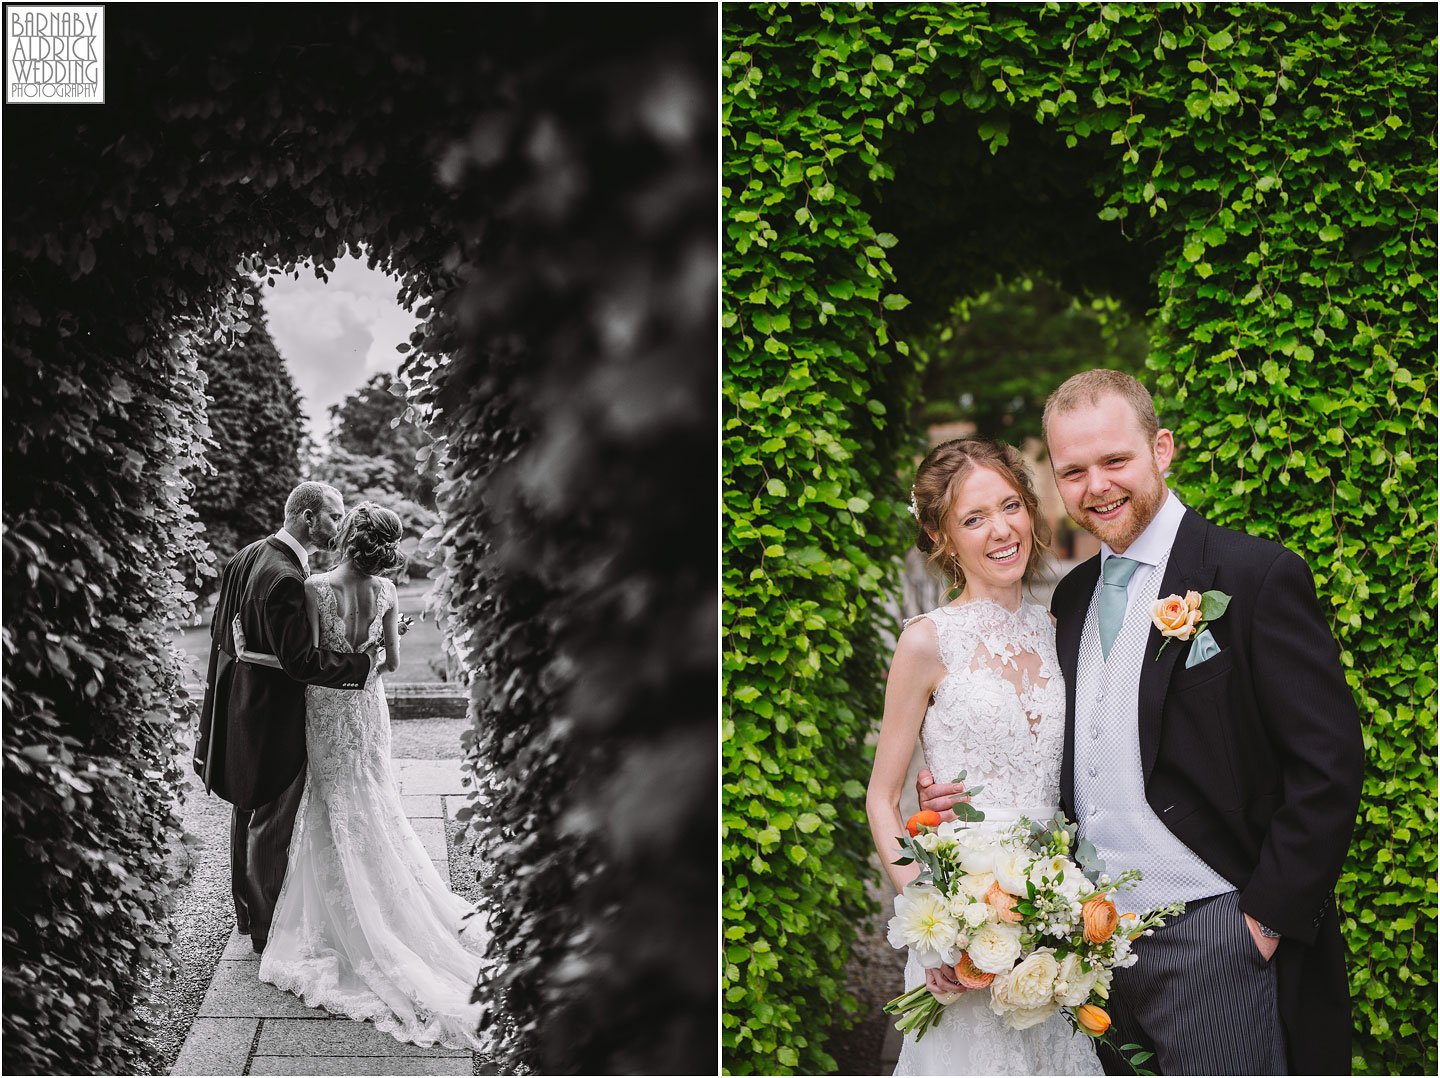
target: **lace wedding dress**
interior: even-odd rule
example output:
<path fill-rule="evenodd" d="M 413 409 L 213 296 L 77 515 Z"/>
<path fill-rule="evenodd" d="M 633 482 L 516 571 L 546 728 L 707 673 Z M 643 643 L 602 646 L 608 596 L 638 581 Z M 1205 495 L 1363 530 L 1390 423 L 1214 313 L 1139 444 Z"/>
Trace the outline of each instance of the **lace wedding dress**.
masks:
<path fill-rule="evenodd" d="M 924 613 L 934 625 L 946 674 L 937 688 L 920 731 L 925 760 L 936 781 L 950 782 L 964 769 L 966 786 L 985 786 L 976 803 L 986 817 L 980 828 L 1004 828 L 1024 815 L 1038 822 L 1052 818 L 1058 806 L 1065 711 L 1065 690 L 1055 650 L 1053 626 L 1044 608 L 1024 602 L 1014 613 L 995 601 L 976 600 Z M 989 990 L 967 992 L 946 1008 L 938 1022 L 919 1040 L 907 1034 L 895 1070 L 895 1075 L 1098 1075 L 1103 1071 L 1088 1037 L 1075 1033 L 1059 1014 L 1028 1030 L 1012 1031 L 989 1008 Z M 924 983 L 925 971 L 912 956 L 906 964 L 906 991 Z"/>
<path fill-rule="evenodd" d="M 285 875 L 259 972 L 260 979 L 299 995 L 307 1004 L 360 1020 L 369 1020 L 398 1039 L 420 1045 L 479 1050 L 485 1047 L 476 1031 L 484 1009 L 468 1002 L 479 973 L 486 938 L 481 916 L 441 878 L 407 819 L 391 764 L 389 715 L 382 681 L 374 674 L 361 692 L 310 686 L 306 688 L 307 775 L 289 851 Z M 355 648 L 347 639 L 336 593 L 323 578 L 313 577 L 306 584 L 313 589 L 320 616 L 320 647 L 341 651 L 362 651 L 381 639 L 384 613 L 396 603 L 393 582 L 378 579 L 377 609 L 364 640 Z"/>

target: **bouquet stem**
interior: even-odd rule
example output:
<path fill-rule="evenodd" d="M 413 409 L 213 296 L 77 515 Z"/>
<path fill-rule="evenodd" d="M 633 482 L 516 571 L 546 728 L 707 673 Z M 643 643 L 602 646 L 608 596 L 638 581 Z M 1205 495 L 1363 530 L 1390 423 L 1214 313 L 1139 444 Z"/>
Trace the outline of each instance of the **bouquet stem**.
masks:
<path fill-rule="evenodd" d="M 884 1013 L 901 1016 L 894 1027 L 902 1033 L 915 1033 L 917 1041 L 938 1021 L 944 1007 L 924 984 L 884 1004 Z"/>

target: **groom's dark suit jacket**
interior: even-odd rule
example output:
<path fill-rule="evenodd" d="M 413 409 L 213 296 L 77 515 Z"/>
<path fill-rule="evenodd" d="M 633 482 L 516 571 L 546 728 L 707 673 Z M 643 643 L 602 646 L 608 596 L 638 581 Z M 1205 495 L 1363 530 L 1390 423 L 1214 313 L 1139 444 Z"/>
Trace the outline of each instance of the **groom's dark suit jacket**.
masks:
<path fill-rule="evenodd" d="M 1292 1074 L 1349 1074 L 1350 1013 L 1343 947 L 1333 893 L 1347 851 L 1359 803 L 1363 771 L 1363 746 L 1359 716 L 1304 560 L 1274 543 L 1216 526 L 1187 509 L 1178 531 L 1158 595 L 1219 590 L 1233 597 L 1228 610 L 1209 627 L 1221 653 L 1186 670 L 1189 643 L 1172 642 L 1157 659 L 1163 637 L 1152 626 L 1139 687 L 1139 739 L 1147 802 L 1163 823 L 1214 870 L 1236 886 L 1242 910 L 1283 935 L 1276 956 L 1280 1009 Z M 1073 748 L 1076 672 L 1083 625 L 1100 570 L 1098 554 L 1062 579 L 1051 604 L 1057 620 L 1057 651 L 1067 684 L 1066 736 L 1061 779 L 1062 805 L 1074 819 Z"/>
<path fill-rule="evenodd" d="M 249 545 L 234 556 L 224 570 L 212 625 L 212 644 L 195 754 L 195 767 L 209 789 L 238 808 L 254 808 L 272 801 L 291 784 L 305 764 L 305 683 L 360 690 L 369 674 L 368 656 L 315 649 L 304 605 L 304 576 L 297 556 L 284 542 L 272 536 Z M 282 664 L 281 670 L 235 660 L 231 621 L 239 612 L 248 649 L 275 654 Z"/>

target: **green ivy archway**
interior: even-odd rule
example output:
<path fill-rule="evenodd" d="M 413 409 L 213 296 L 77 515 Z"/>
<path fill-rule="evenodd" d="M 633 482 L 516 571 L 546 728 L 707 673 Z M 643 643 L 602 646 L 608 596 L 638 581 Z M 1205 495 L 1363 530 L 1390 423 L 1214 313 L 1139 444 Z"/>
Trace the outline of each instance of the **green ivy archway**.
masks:
<path fill-rule="evenodd" d="M 1434 606 L 1435 12 L 1409 5 L 943 5 L 728 7 L 723 41 L 725 511 L 723 784 L 726 1066 L 734 1073 L 822 1071 L 832 1066 L 820 1043 L 843 1001 L 840 983 L 857 921 L 866 916 L 865 735 L 879 717 L 884 606 L 907 521 L 896 476 L 916 370 L 905 339 L 1011 260 L 1134 298 L 1156 320 L 1148 376 L 1165 420 L 1187 450 L 1172 473 L 1181 495 L 1212 519 L 1276 538 L 1302 554 L 1314 569 L 1364 721 L 1368 768 L 1364 807 L 1338 893 L 1351 949 L 1358 1073 L 1434 1068 L 1434 633 L 1411 611 Z M 1053 213 L 1006 219 L 1019 241 L 997 248 L 994 220 L 975 226 L 946 206 L 992 156 L 1004 176 L 1029 176 L 1020 204 L 1056 183 L 1076 244 L 1045 247 L 1041 226 Z"/>

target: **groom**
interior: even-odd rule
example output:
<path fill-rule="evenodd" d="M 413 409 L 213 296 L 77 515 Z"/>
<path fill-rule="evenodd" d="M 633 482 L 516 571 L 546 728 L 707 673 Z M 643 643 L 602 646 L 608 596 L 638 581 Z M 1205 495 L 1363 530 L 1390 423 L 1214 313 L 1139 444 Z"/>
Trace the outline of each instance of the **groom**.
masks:
<path fill-rule="evenodd" d="M 1305 561 L 1275 543 L 1211 525 L 1170 493 L 1163 478 L 1175 451 L 1171 432 L 1159 427 L 1150 395 L 1136 379 L 1117 372 L 1093 369 L 1069 379 L 1047 401 L 1043 429 L 1056 480 L 1070 518 L 1102 541 L 1101 552 L 1066 576 L 1053 595 L 1057 650 L 1067 687 L 1066 737 L 1060 785 L 1062 808 L 1112 867 L 1142 869 L 1141 887 L 1117 898 L 1123 910 L 1183 900 L 1187 909 L 1136 946 L 1138 965 L 1116 972 L 1110 998 L 1116 1044 L 1135 1042 L 1154 1051 L 1161 1074 L 1349 1074 L 1350 1011 L 1343 947 L 1333 894 L 1357 812 L 1363 771 L 1363 747 L 1358 715 Z M 1223 591 L 1231 602 L 1204 634 L 1166 641 L 1150 618 L 1155 600 L 1191 592 Z M 958 788 L 936 783 L 922 794 L 922 808 L 950 807 Z M 1127 1072 L 1107 1047 L 1106 1071 Z"/>
<path fill-rule="evenodd" d="M 243 548 L 225 565 L 212 624 L 212 644 L 194 762 L 208 789 L 232 804 L 231 853 L 232 884 L 238 932 L 250 935 L 255 953 L 263 952 L 284 875 L 288 850 L 305 778 L 305 684 L 361 690 L 376 662 L 374 650 L 352 655 L 315 648 L 303 600 L 309 553 L 331 547 L 344 511 L 341 496 L 332 486 L 304 481 L 292 491 L 285 504 L 285 524 L 277 533 Z M 249 647 L 277 655 L 282 669 L 237 662 L 231 624 L 237 613 Z"/>

